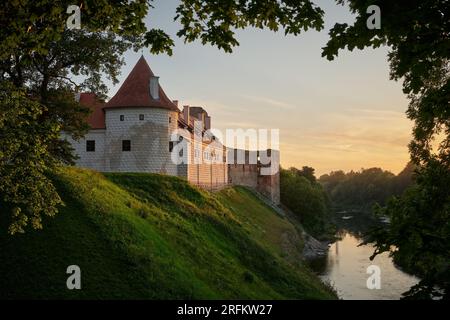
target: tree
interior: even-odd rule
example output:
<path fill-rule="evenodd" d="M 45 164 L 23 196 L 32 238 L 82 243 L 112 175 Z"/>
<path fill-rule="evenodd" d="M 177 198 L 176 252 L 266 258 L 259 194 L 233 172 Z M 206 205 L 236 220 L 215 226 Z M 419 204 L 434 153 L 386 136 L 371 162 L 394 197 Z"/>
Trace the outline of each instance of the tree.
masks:
<path fill-rule="evenodd" d="M 337 171 L 333 171 L 328 174 L 325 174 L 319 177 L 319 181 L 323 187 L 326 192 L 330 195 L 331 194 L 333 189 L 339 184 L 343 182 L 347 177 L 346 173 L 343 172 L 345 171 L 339 170 Z"/>
<path fill-rule="evenodd" d="M 85 121 L 90 111 L 73 100 L 73 93 L 82 90 L 89 90 L 101 95 L 107 93 L 103 80 L 106 75 L 116 84 L 118 72 L 123 63 L 122 55 L 127 50 L 149 47 L 150 52 L 172 54 L 173 40 L 161 29 L 147 28 L 144 21 L 149 9 L 153 8 L 151 0 L 138 0 L 132 1 L 86 0 L 80 1 L 81 29 L 68 29 L 66 23 L 69 16 L 66 11 L 73 1 L 54 1 L 8 0 L 0 8 L 0 84 L 2 88 L 0 132 L 1 143 L 0 156 L 0 202 L 4 208 L 11 208 L 13 215 L 10 233 L 23 232 L 29 220 L 33 228 L 41 228 L 41 215 L 54 215 L 61 201 L 50 180 L 45 177 L 45 172 L 62 163 L 73 163 L 74 157 L 70 145 L 59 137 L 62 130 L 76 139 L 82 137 L 88 129 Z M 234 36 L 234 29 L 249 27 L 266 28 L 275 31 L 282 27 L 286 34 L 297 34 L 310 28 L 321 29 L 323 24 L 323 11 L 308 0 L 285 1 L 269 0 L 219 1 L 213 0 L 182 0 L 177 8 L 175 19 L 181 22 L 182 28 L 177 34 L 188 42 L 200 39 L 203 44 L 210 43 L 228 52 L 239 43 Z"/>
<path fill-rule="evenodd" d="M 316 237 L 326 237 L 332 228 L 330 221 L 330 211 L 328 199 L 320 184 L 314 181 L 309 180 L 297 172 L 302 172 L 294 167 L 287 170 L 281 168 L 280 175 L 280 194 L 281 202 L 295 214 L 296 214 L 306 230 Z"/>
<path fill-rule="evenodd" d="M 293 169 L 296 173 L 298 175 L 304 177 L 312 183 L 314 183 L 316 182 L 316 178 L 314 174 L 315 170 L 314 168 L 307 166 L 303 166 L 301 170 L 294 168 Z"/>
<path fill-rule="evenodd" d="M 390 1 L 386 0 L 369 1 L 363 0 L 337 0 L 338 3 L 349 5 L 356 18 L 353 24 L 337 24 L 330 30 L 330 39 L 323 51 L 323 55 L 331 60 L 337 56 L 339 50 L 346 48 L 350 50 L 388 45 L 390 49 L 389 58 L 392 80 L 403 79 L 403 92 L 409 96 L 410 102 L 407 112 L 408 117 L 414 122 L 413 139 L 409 146 L 412 161 L 417 166 L 416 185 L 402 197 L 392 201 L 380 212 L 391 216 L 391 224 L 387 230 L 378 230 L 374 232 L 371 240 L 375 241 L 376 249 L 374 256 L 388 250 L 394 258 L 401 256 L 403 261 L 407 260 L 410 268 L 419 270 L 423 281 L 407 293 L 407 297 L 430 297 L 442 293 L 435 290 L 436 285 L 441 286 L 443 297 L 450 298 L 449 278 L 450 260 L 449 222 L 450 218 L 450 189 L 448 185 L 450 178 L 450 7 L 449 1 L 429 0 Z M 366 25 L 367 15 L 366 11 L 369 5 L 377 5 L 381 8 L 382 24 L 380 29 L 369 29 Z M 432 149 L 440 137 L 436 150 Z"/>
<path fill-rule="evenodd" d="M 402 195 L 403 192 L 414 183 L 417 167 L 411 160 L 400 173 L 395 177 L 394 182 L 393 190 L 395 195 Z"/>
<path fill-rule="evenodd" d="M 92 1 L 84 4 L 83 30 L 70 30 L 66 28 L 66 10 L 71 1 L 62 1 L 56 4 L 52 1 L 23 1 L 4 2 L 0 10 L 0 82 L 2 87 L 0 135 L 1 139 L 0 176 L 2 182 L 0 200 L 3 205 L 3 213 L 7 207 L 11 209 L 13 218 L 9 229 L 10 233 L 23 232 L 30 221 L 33 228 L 41 228 L 42 215 L 54 215 L 61 200 L 46 173 L 60 163 L 73 163 L 74 157 L 70 146 L 67 141 L 61 139 L 59 134 L 62 130 L 77 139 L 83 136 L 88 128 L 86 121 L 89 111 L 74 100 L 74 91 L 85 89 L 101 93 L 106 91 L 106 87 L 101 80 L 102 73 L 108 75 L 113 81 L 117 81 L 117 72 L 122 63 L 122 53 L 132 45 L 143 45 L 139 41 L 139 35 L 144 29 L 142 20 L 146 13 L 147 4 L 144 0 L 131 5 L 124 2 L 105 2 L 99 7 Z M 83 76 L 84 80 L 77 84 L 70 78 L 74 75 Z M 114 10 L 114 18 L 107 17 Z"/>
<path fill-rule="evenodd" d="M 342 171 L 337 171 L 320 177 L 319 181 L 323 186 L 334 205 L 344 209 L 352 209 L 364 212 L 371 211 L 374 204 L 376 203 L 384 205 L 389 198 L 395 195 L 401 195 L 405 189 L 412 184 L 412 178 L 411 165 L 407 165 L 403 171 L 397 176 L 388 171 L 377 168 L 362 169 L 356 172 L 352 171 L 346 174 Z"/>
<path fill-rule="evenodd" d="M 290 171 L 301 177 L 303 177 L 305 178 L 312 183 L 316 182 L 316 178 L 314 174 L 315 169 L 311 167 L 307 166 L 303 166 L 302 169 L 298 169 L 294 167 L 289 168 L 289 172 Z"/>
<path fill-rule="evenodd" d="M 450 177 L 443 167 L 437 162 L 432 161 L 419 172 L 416 179 L 417 183 L 407 190 L 402 197 L 395 197 L 390 200 L 385 208 L 378 206 L 377 213 L 389 216 L 391 221 L 387 227 L 375 228 L 369 235 L 368 242 L 375 241 L 376 250 L 371 258 L 372 260 L 377 254 L 389 251 L 395 262 L 401 265 L 404 269 L 417 274 L 421 277 L 421 281 L 404 294 L 406 298 L 426 298 L 442 296 L 447 299 L 450 288 L 450 243 L 449 212 L 450 208 L 448 200 L 448 186 L 450 182 Z"/>
<path fill-rule="evenodd" d="M 0 192 L 3 201 L 15 205 L 12 209 L 12 221 L 9 229 L 10 233 L 22 232 L 29 221 L 33 227 L 37 229 L 42 227 L 42 214 L 51 216 L 55 214 L 57 205 L 61 204 L 61 200 L 51 182 L 45 175 L 46 168 L 52 166 L 54 161 L 49 149 L 50 142 L 58 136 L 59 126 L 51 121 L 40 122 L 36 121 L 47 110 L 41 104 L 28 98 L 24 90 L 19 90 L 10 84 L 0 82 L 0 135 L 1 139 L 0 150 L 0 175 L 1 179 Z"/>

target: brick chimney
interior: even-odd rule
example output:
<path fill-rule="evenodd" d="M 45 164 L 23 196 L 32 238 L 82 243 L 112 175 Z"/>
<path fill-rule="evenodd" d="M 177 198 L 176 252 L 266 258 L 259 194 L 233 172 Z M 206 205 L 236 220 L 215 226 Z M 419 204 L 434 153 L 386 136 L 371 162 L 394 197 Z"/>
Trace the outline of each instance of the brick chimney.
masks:
<path fill-rule="evenodd" d="M 211 128 L 211 117 L 208 115 L 206 115 L 205 118 L 205 125 L 204 125 L 206 130 L 212 129 Z"/>
<path fill-rule="evenodd" d="M 190 124 L 190 109 L 189 105 L 185 105 L 184 107 L 183 105 L 183 112 L 182 110 L 183 116 L 183 118 L 188 125 Z"/>

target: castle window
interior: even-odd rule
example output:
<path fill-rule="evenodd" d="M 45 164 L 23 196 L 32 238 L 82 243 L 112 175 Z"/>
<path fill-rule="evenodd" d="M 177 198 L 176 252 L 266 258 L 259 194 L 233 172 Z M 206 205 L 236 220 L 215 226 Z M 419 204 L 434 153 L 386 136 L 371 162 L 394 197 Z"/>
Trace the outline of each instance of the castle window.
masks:
<path fill-rule="evenodd" d="M 173 148 L 173 144 L 174 146 L 173 141 L 170 141 L 169 144 L 169 152 L 172 152 Z"/>
<path fill-rule="evenodd" d="M 120 115 L 120 121 L 124 121 L 124 115 Z"/>
<path fill-rule="evenodd" d="M 170 124 L 171 122 L 171 118 L 170 116 L 168 121 L 169 121 Z"/>
<path fill-rule="evenodd" d="M 131 151 L 131 141 L 129 140 L 122 140 L 122 151 Z"/>
<path fill-rule="evenodd" d="M 142 121 L 144 120 L 144 114 L 140 114 L 139 116 L 139 120 Z"/>
<path fill-rule="evenodd" d="M 87 140 L 86 143 L 86 152 L 95 152 L 95 140 Z"/>

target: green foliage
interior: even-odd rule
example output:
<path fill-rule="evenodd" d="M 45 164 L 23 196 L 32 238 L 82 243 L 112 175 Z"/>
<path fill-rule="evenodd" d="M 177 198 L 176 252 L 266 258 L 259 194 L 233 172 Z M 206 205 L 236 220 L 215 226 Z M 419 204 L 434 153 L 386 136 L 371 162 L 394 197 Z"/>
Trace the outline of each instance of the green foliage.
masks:
<path fill-rule="evenodd" d="M 49 144 L 58 134 L 59 127 L 50 121 L 40 122 L 36 121 L 46 109 L 37 102 L 28 98 L 23 90 L 19 90 L 7 82 L 1 82 L 0 87 L 0 135 L 1 139 L 0 150 L 0 194 L 3 201 L 8 203 L 8 207 L 12 213 L 12 219 L 9 229 L 9 233 L 24 232 L 25 227 L 30 223 L 34 229 L 42 228 L 42 215 L 54 215 L 56 211 L 56 205 L 62 203 L 50 180 L 45 176 L 46 171 L 54 167 L 53 159 L 48 148 Z M 3 205 L 2 212 L 7 211 Z"/>
<path fill-rule="evenodd" d="M 351 209 L 365 212 L 371 210 L 374 204 L 384 205 L 391 196 L 402 194 L 406 188 L 412 184 L 412 178 L 414 167 L 412 164 L 408 164 L 402 172 L 397 176 L 388 171 L 385 171 L 379 168 L 362 169 L 361 171 L 344 173 L 343 171 L 336 171 L 321 176 L 319 180 L 332 202 L 334 207 L 342 209 Z"/>
<path fill-rule="evenodd" d="M 243 29 L 250 26 L 262 29 L 267 28 L 273 31 L 283 28 L 285 34 L 298 35 L 302 30 L 306 31 L 311 28 L 318 30 L 323 29 L 323 10 L 318 7 L 308 0 L 297 0 L 293 1 L 283 0 L 254 0 L 232 1 L 192 0 L 182 0 L 177 9 L 175 20 L 180 20 L 182 28 L 176 35 L 184 38 L 187 43 L 199 39 L 204 44 L 210 43 L 227 52 L 232 52 L 232 48 L 240 44 L 235 37 L 235 29 Z"/>
<path fill-rule="evenodd" d="M 288 233 L 295 236 L 296 230 L 289 221 L 279 216 L 249 191 L 243 188 L 228 188 L 214 195 L 191 186 L 183 179 L 153 174 L 110 174 L 106 176 L 89 170 L 65 168 L 54 175 L 53 180 L 66 204 L 57 216 L 47 220 L 45 229 L 11 237 L 5 231 L 8 225 L 4 215 L 0 215 L 0 241 L 2 245 L 0 252 L 0 298 L 131 299 L 296 299 L 334 299 L 335 295 L 297 259 L 293 263 L 282 255 L 286 246 L 283 235 Z M 66 267 L 73 264 L 80 266 L 82 273 L 82 290 L 66 290 Z"/>
<path fill-rule="evenodd" d="M 409 297 L 430 297 L 434 285 L 439 285 L 445 289 L 448 298 L 448 280 L 444 279 L 438 270 L 442 265 L 439 260 L 448 256 L 448 247 L 440 242 L 443 233 L 439 231 L 442 227 L 448 228 L 449 204 L 450 198 L 448 184 L 450 177 L 450 25 L 450 2 L 437 0 L 392 1 L 388 0 L 369 1 L 365 0 L 337 0 L 340 4 L 347 3 L 356 17 L 353 24 L 336 24 L 330 31 L 330 39 L 322 54 L 332 61 L 340 49 L 348 48 L 349 50 L 386 45 L 390 47 L 389 59 L 392 79 L 396 80 L 403 79 L 403 92 L 409 95 L 410 103 L 406 115 L 414 121 L 413 138 L 409 146 L 412 161 L 418 166 L 417 185 L 402 198 L 389 202 L 384 211 L 392 216 L 392 222 L 388 233 L 377 233 L 373 239 L 378 243 L 377 253 L 390 250 L 390 245 L 397 245 L 397 256 L 402 256 L 402 262 L 417 258 L 417 262 L 405 264 L 422 264 L 418 268 L 424 276 L 424 281 L 408 293 Z M 382 22 L 381 29 L 369 30 L 366 26 L 366 10 L 369 4 L 376 4 L 381 8 Z M 425 258 L 421 260 L 418 256 L 419 251 Z M 439 276 L 432 276 L 435 271 Z"/>
<path fill-rule="evenodd" d="M 298 216 L 304 228 L 314 236 L 320 238 L 329 233 L 331 221 L 329 203 L 326 195 L 320 184 L 311 181 L 304 177 L 302 172 L 295 168 L 292 168 L 288 170 L 282 169 L 280 175 L 280 191 L 281 203 Z"/>
<path fill-rule="evenodd" d="M 291 168 L 289 169 L 299 176 L 303 176 L 304 177 L 312 183 L 314 183 L 316 182 L 316 178 L 314 174 L 315 169 L 311 167 L 307 166 L 303 166 L 301 170 L 300 170 L 296 168 Z"/>
<path fill-rule="evenodd" d="M 0 199 L 12 208 L 13 216 L 10 233 L 23 232 L 29 220 L 34 228 L 42 228 L 41 215 L 55 215 L 60 198 L 53 185 L 43 174 L 55 164 L 66 163 L 71 164 L 74 160 L 73 150 L 68 142 L 59 138 L 61 130 L 78 140 L 89 130 L 86 121 L 89 110 L 79 105 L 74 99 L 74 92 L 81 90 L 90 90 L 100 94 L 105 93 L 107 89 L 101 78 L 106 75 L 116 83 L 119 70 L 123 63 L 122 54 L 132 46 L 138 47 L 143 45 L 142 32 L 146 31 L 143 19 L 147 14 L 148 1 L 138 1 L 130 4 L 126 1 L 101 1 L 83 1 L 81 30 L 66 30 L 67 7 L 73 3 L 69 1 L 26 1 L 7 1 L 0 7 L 0 83 L 3 95 L 0 103 L 2 122 L 1 144 L 4 149 L 0 164 L 0 171 L 3 178 Z M 83 79 L 79 84 L 71 80 L 74 75 Z"/>
<path fill-rule="evenodd" d="M 389 60 L 391 64 L 391 78 L 396 79 L 404 78 L 404 93 L 416 93 L 423 92 L 436 69 L 444 68 L 450 55 L 448 34 L 450 5 L 447 1 L 433 0 L 423 0 L 401 1 L 377 0 L 373 1 L 363 0 L 336 0 L 341 4 L 348 4 L 352 13 L 357 17 L 352 25 L 338 23 L 330 30 L 330 39 L 323 51 L 323 55 L 331 60 L 337 56 L 340 49 L 362 49 L 366 47 L 379 47 L 387 44 L 391 49 Z M 366 11 L 369 5 L 378 5 L 381 10 L 382 25 L 380 29 L 371 30 L 367 28 L 366 23 L 368 16 Z"/>
<path fill-rule="evenodd" d="M 409 298 L 426 298 L 443 296 L 448 300 L 450 293 L 450 210 L 449 201 L 450 195 L 448 189 L 450 182 L 449 176 L 438 163 L 433 163 L 419 174 L 417 184 L 408 189 L 403 196 L 391 199 L 386 207 L 379 207 L 376 212 L 390 217 L 391 221 L 387 227 L 374 229 L 368 241 L 376 241 L 376 250 L 373 256 L 383 252 L 388 251 L 397 263 L 407 270 L 418 274 L 423 280 L 404 294 Z M 432 199 L 441 199 L 441 201 L 429 201 Z"/>

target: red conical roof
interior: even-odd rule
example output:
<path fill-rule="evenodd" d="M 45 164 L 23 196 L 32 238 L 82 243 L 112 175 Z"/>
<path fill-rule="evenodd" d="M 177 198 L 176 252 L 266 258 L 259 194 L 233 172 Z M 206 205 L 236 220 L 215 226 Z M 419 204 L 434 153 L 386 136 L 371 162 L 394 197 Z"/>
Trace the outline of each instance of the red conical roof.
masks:
<path fill-rule="evenodd" d="M 161 86 L 159 86 L 159 99 L 153 99 L 150 93 L 150 80 L 154 75 L 143 55 L 139 60 L 118 91 L 115 95 L 105 106 L 105 108 L 140 107 L 152 107 L 169 109 L 175 111 L 179 111 L 177 107 L 165 94 Z"/>

